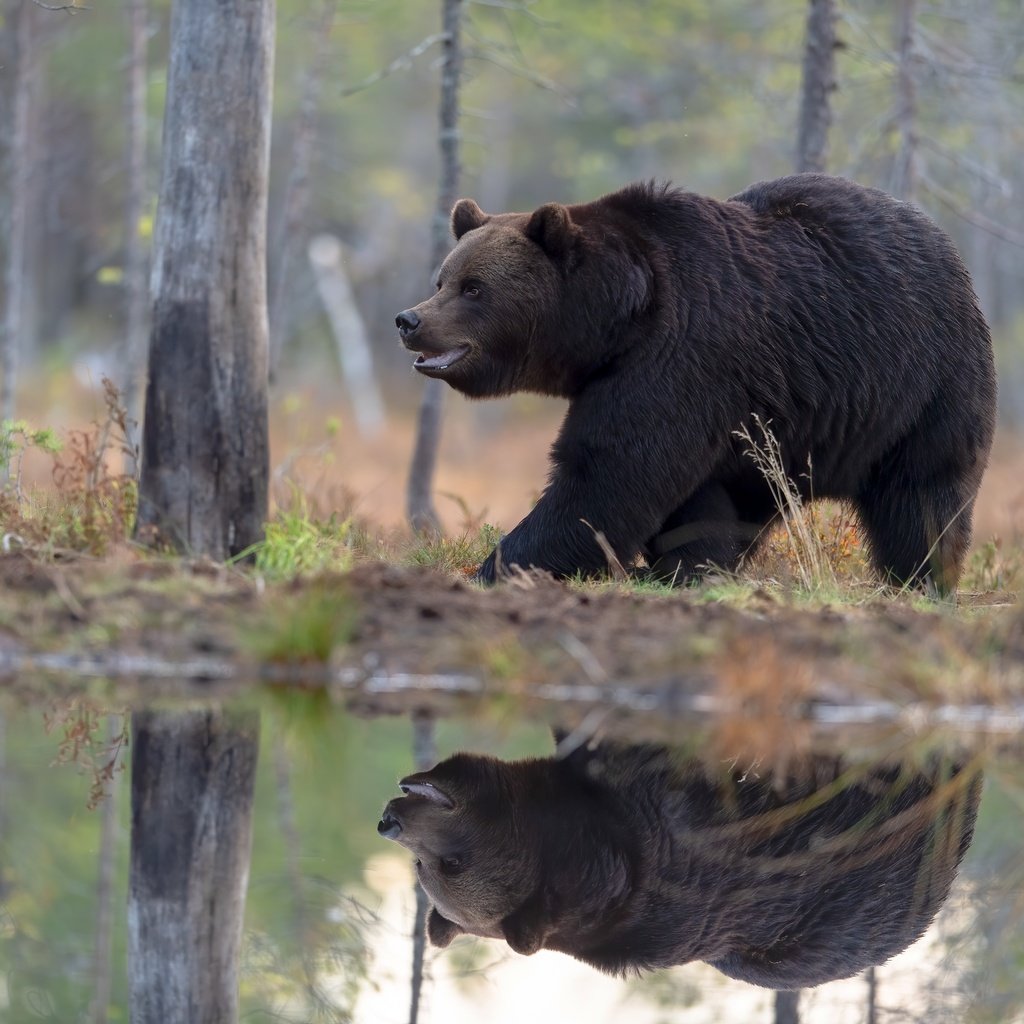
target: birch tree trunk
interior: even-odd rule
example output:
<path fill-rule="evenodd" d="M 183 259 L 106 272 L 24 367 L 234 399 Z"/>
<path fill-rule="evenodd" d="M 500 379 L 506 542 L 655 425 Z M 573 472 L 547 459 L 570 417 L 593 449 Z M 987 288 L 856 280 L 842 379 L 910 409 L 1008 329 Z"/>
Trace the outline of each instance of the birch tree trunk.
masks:
<path fill-rule="evenodd" d="M 15 414 L 18 367 L 24 325 L 27 215 L 30 179 L 30 147 L 29 143 L 34 25 L 35 11 L 30 3 L 8 0 L 4 9 L 5 20 L 11 34 L 10 41 L 11 65 L 4 74 L 11 92 L 10 133 L 6 150 L 7 193 L 6 198 L 6 260 L 4 268 L 4 307 L 0 345 L 0 420 L 13 419 Z"/>
<path fill-rule="evenodd" d="M 138 426 L 142 421 L 142 399 L 147 345 L 146 322 L 149 292 L 146 276 L 146 248 L 139 232 L 146 201 L 146 96 L 148 11 L 146 0 L 127 0 L 129 31 L 129 46 L 125 108 L 127 192 L 125 211 L 125 259 L 124 270 L 125 326 L 122 400 L 128 415 L 130 429 L 129 442 L 134 450 L 138 445 Z M 132 477 L 137 473 L 136 456 L 132 453 L 125 468 Z"/>
<path fill-rule="evenodd" d="M 261 537 L 268 499 L 266 216 L 275 0 L 177 0 L 173 6 L 160 194 L 154 246 L 153 307 L 140 488 L 139 526 L 144 539 L 155 537 L 183 551 L 203 553 L 221 561 L 246 549 Z"/>
<path fill-rule="evenodd" d="M 832 119 L 831 96 L 837 87 L 835 73 L 835 57 L 837 45 L 835 0 L 809 0 L 806 34 L 802 68 L 802 83 L 797 142 L 796 172 L 824 172 L 827 166 L 828 134 Z"/>
<path fill-rule="evenodd" d="M 130 1012 L 132 1024 L 233 1024 L 238 1014 L 238 965 L 251 845 L 252 810 L 258 741 L 258 714 L 206 711 L 139 711 L 132 715 L 131 850 L 128 910 Z"/>
<path fill-rule="evenodd" d="M 384 406 L 373 369 L 372 352 L 364 322 L 357 307 L 343 262 L 342 244 L 332 235 L 318 235 L 311 240 L 308 249 L 310 262 L 335 341 L 343 378 L 351 400 L 359 434 L 365 438 L 378 434 L 384 423 Z"/>
<path fill-rule="evenodd" d="M 899 135 L 899 142 L 893 172 L 892 192 L 896 196 L 909 202 L 916 201 L 917 173 L 917 142 L 916 125 L 917 109 L 916 86 L 914 73 L 916 0 L 898 0 L 896 15 L 897 19 L 896 38 L 897 57 L 896 80 L 896 122 Z"/>
<path fill-rule="evenodd" d="M 442 26 L 444 34 L 439 115 L 439 144 L 441 160 L 438 199 L 432 229 L 430 275 L 434 277 L 449 248 L 450 214 L 458 195 L 460 173 L 459 150 L 459 92 L 463 59 L 461 36 L 464 0 L 442 0 Z M 440 438 L 445 384 L 436 378 L 425 381 L 419 414 L 416 440 L 407 487 L 407 515 L 414 530 L 438 532 L 440 525 L 433 500 L 433 484 Z"/>

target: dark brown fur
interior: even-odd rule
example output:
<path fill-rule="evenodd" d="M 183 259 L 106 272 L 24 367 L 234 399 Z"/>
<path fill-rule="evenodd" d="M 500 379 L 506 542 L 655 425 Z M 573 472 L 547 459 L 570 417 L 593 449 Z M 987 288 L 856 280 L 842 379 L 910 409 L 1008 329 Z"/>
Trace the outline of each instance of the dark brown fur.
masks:
<path fill-rule="evenodd" d="M 440 271 L 437 294 L 399 317 L 406 346 L 425 355 L 416 366 L 474 398 L 530 391 L 567 398 L 570 406 L 552 453 L 552 478 L 536 507 L 501 543 L 503 565 L 535 566 L 563 576 L 600 572 L 607 560 L 593 532 L 600 529 L 624 565 L 643 553 L 659 577 L 684 579 L 714 564 L 731 570 L 754 549 L 779 512 L 771 492 L 734 432 L 762 420 L 779 439 L 787 473 L 803 496 L 847 500 L 857 508 L 880 574 L 897 582 L 930 582 L 943 591 L 955 588 L 970 539 L 972 510 L 994 430 L 995 380 L 990 339 L 967 273 L 949 238 L 917 208 L 871 189 L 824 175 L 801 175 L 759 184 L 725 202 L 666 187 L 634 185 L 586 205 L 545 204 L 532 214 L 486 215 L 469 199 L 456 205 L 451 223 L 459 241 Z M 493 553 L 478 573 L 487 582 L 500 575 Z"/>
<path fill-rule="evenodd" d="M 460 932 L 505 939 L 519 953 L 556 949 L 609 972 L 622 973 L 705 960 L 734 978 L 773 988 L 800 988 L 848 976 L 891 958 L 923 933 L 946 897 L 961 858 L 970 843 L 981 785 L 980 777 L 937 763 L 925 772 L 889 766 L 845 774 L 835 761 L 817 761 L 811 772 L 794 779 L 711 777 L 694 762 L 679 764 L 663 747 L 602 745 L 570 756 L 510 763 L 462 753 L 400 783 L 409 794 L 388 803 L 378 831 L 410 848 L 416 858 L 417 875 L 432 902 L 427 931 L 434 945 L 445 946 Z"/>

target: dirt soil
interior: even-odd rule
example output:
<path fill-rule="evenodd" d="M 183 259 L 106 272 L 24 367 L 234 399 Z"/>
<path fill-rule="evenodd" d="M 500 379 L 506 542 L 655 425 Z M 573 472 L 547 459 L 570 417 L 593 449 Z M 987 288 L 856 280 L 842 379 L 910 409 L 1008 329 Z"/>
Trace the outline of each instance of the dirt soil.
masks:
<path fill-rule="evenodd" d="M 532 576 L 488 591 L 435 571 L 380 563 L 363 564 L 349 573 L 274 586 L 211 563 L 122 559 L 46 564 L 18 555 L 0 556 L 0 675 L 9 690 L 31 688 L 34 671 L 63 668 L 90 676 L 144 675 L 212 680 L 223 669 L 237 682 L 267 679 L 318 686 L 345 680 L 348 700 L 379 705 L 388 689 L 443 689 L 466 678 L 490 701 L 566 696 L 584 706 L 655 691 L 678 703 L 710 695 L 762 720 L 817 703 L 886 701 L 926 706 L 979 704 L 1019 710 L 1024 692 L 1024 616 L 1016 605 L 919 609 L 906 600 L 839 607 L 801 607 L 756 590 L 737 605 L 703 600 L 699 590 L 638 594 L 610 584 L 579 588 Z"/>

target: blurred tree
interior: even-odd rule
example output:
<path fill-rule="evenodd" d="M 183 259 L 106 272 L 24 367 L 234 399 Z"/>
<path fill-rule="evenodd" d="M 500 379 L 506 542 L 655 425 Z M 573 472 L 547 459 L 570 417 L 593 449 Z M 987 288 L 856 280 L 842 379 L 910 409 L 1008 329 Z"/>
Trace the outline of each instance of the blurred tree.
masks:
<path fill-rule="evenodd" d="M 899 139 L 899 144 L 893 169 L 891 190 L 894 195 L 911 202 L 915 201 L 917 192 L 917 94 L 915 70 L 915 34 L 916 0 L 896 0 L 896 52 L 897 56 L 896 101 L 896 120 Z"/>
<path fill-rule="evenodd" d="M 139 536 L 219 560 L 241 553 L 261 538 L 268 505 L 266 230 L 274 0 L 228 0 L 212 6 L 198 0 L 179 0 L 174 4 L 163 145 L 163 166 L 154 250 L 154 299 L 139 502 Z"/>
<path fill-rule="evenodd" d="M 19 357 L 23 341 L 23 329 L 26 262 L 25 258 L 31 163 L 30 140 L 33 68 L 37 55 L 34 51 L 34 30 L 35 12 L 33 5 L 15 0 L 7 0 L 3 11 L 9 67 L 13 70 L 9 87 L 9 131 L 6 148 L 6 256 L 4 268 L 4 311 L 0 326 L 2 333 L 0 344 L 0 420 L 14 419 Z"/>
<path fill-rule="evenodd" d="M 835 54 L 837 46 L 835 0 L 809 0 L 802 70 L 802 81 L 797 139 L 796 171 L 800 172 L 811 171 L 824 172 L 827 168 L 828 134 L 832 119 L 831 95 L 837 88 L 835 73 Z"/>
<path fill-rule="evenodd" d="M 449 248 L 449 217 L 458 195 L 460 172 L 459 92 L 463 61 L 461 34 L 465 0 L 442 0 L 443 48 L 438 142 L 441 158 L 438 194 L 431 231 L 430 268 L 430 286 Z M 407 516 L 414 530 L 438 532 L 439 522 L 433 500 L 433 482 L 439 446 L 445 384 L 440 379 L 426 379 L 422 395 L 415 446 L 407 486 Z"/>
<path fill-rule="evenodd" d="M 412 940 L 412 962 L 409 1024 L 418 1024 L 421 1004 L 427 936 L 426 926 L 429 909 L 429 898 L 418 881 L 414 882 L 415 894 L 415 913 Z M 413 737 L 413 762 L 417 772 L 428 771 L 438 762 L 435 720 L 432 713 L 424 711 L 412 715 Z"/>
<path fill-rule="evenodd" d="M 146 203 L 146 161 L 147 143 L 146 92 L 148 26 L 147 0 L 127 0 L 129 49 L 126 67 L 125 116 L 126 155 L 125 252 L 124 263 L 125 326 L 122 397 L 130 428 L 129 447 L 135 450 L 127 456 L 126 472 L 134 477 L 137 472 L 138 427 L 142 422 L 142 401 L 147 341 L 146 326 L 149 298 L 149 290 L 146 272 L 146 249 L 142 232 L 142 221 Z"/>
<path fill-rule="evenodd" d="M 799 1024 L 799 1007 L 800 991 L 783 990 L 775 992 L 774 999 L 774 1024 Z"/>

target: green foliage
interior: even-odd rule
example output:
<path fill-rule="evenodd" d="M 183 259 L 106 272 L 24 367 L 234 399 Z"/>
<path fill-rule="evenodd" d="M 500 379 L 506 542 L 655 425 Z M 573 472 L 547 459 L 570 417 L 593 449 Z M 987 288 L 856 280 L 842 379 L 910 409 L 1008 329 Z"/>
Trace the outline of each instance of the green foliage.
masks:
<path fill-rule="evenodd" d="M 57 454 L 62 446 L 54 431 L 49 428 L 32 429 L 25 420 L 4 420 L 0 425 L 0 474 L 9 474 L 12 469 L 12 462 L 18 464 L 29 449 L 35 448 L 49 454 Z"/>
<path fill-rule="evenodd" d="M 290 579 L 300 575 L 327 571 L 344 572 L 352 566 L 354 526 L 352 518 L 340 519 L 334 514 L 327 521 L 318 521 L 310 517 L 305 501 L 300 501 L 295 509 L 278 513 L 277 517 L 266 524 L 264 540 L 242 553 L 235 561 L 253 555 L 255 569 L 270 579 Z"/>

